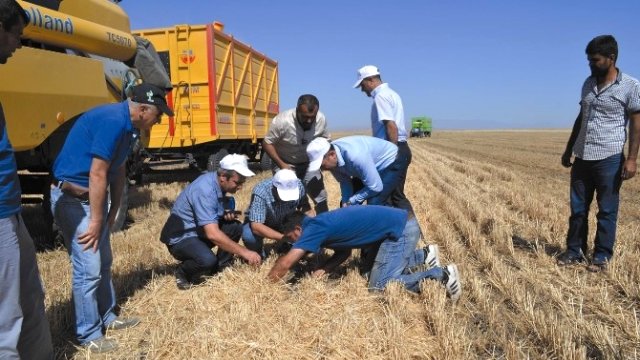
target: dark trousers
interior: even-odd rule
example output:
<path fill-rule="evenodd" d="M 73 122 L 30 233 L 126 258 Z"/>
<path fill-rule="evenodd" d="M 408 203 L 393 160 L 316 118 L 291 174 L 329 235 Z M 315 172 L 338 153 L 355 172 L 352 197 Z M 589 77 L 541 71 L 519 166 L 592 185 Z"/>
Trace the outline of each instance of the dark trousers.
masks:
<path fill-rule="evenodd" d="M 597 225 L 593 255 L 594 262 L 602 262 L 610 260 L 613 255 L 613 250 L 615 241 L 617 217 L 619 205 L 619 191 L 622 183 L 621 174 L 624 158 L 621 153 L 601 160 L 588 161 L 576 158 L 571 171 L 571 182 L 570 195 L 571 215 L 569 221 L 569 229 L 567 237 L 567 250 L 569 255 L 579 257 L 581 252 L 586 256 L 588 249 L 588 221 L 589 209 L 595 192 L 598 206 Z"/>
<path fill-rule="evenodd" d="M 379 193 L 367 200 L 367 204 L 372 205 L 388 205 L 397 208 L 404 209 L 413 215 L 413 209 L 411 204 L 404 193 L 404 186 L 406 179 L 408 167 L 411 161 L 411 152 L 406 142 L 398 143 L 398 154 L 396 160 L 386 168 L 379 172 L 383 185 L 383 190 Z M 360 188 L 356 189 L 354 183 L 354 193 L 363 187 L 360 181 Z"/>
<path fill-rule="evenodd" d="M 218 249 L 217 253 L 212 253 L 213 243 L 206 238 L 194 237 L 185 239 L 174 245 L 168 246 L 169 251 L 173 257 L 182 262 L 179 266 L 184 272 L 189 281 L 195 281 L 202 275 L 210 275 L 219 271 L 231 263 L 234 254 Z M 238 243 L 242 233 L 242 224 L 237 221 L 224 221 L 218 224 L 222 230 L 229 238 Z"/>

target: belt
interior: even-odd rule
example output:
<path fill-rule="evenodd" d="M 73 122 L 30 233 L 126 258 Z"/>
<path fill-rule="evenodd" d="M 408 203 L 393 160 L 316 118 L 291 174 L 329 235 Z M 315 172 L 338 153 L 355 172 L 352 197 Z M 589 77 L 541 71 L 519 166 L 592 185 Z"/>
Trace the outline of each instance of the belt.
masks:
<path fill-rule="evenodd" d="M 87 201 L 89 200 L 89 189 L 82 186 L 71 183 L 66 181 L 62 181 L 55 179 L 52 182 L 52 186 L 59 188 L 64 194 L 69 195 L 76 198 L 80 200 Z"/>

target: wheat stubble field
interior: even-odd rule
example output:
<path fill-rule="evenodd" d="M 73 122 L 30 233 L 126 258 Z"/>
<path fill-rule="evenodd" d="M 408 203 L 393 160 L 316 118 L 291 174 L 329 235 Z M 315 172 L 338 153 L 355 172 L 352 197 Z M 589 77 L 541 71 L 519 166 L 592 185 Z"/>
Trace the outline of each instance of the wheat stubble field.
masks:
<path fill-rule="evenodd" d="M 143 322 L 136 328 L 108 334 L 119 340 L 122 348 L 107 356 L 94 356 L 74 347 L 70 295 L 70 267 L 66 253 L 60 249 L 37 255 L 47 294 L 46 304 L 58 358 L 171 359 L 542 359 L 631 359 L 640 357 L 640 246 L 638 239 L 640 224 L 639 177 L 623 184 L 615 260 L 607 273 L 591 274 L 584 267 L 558 268 L 554 258 L 563 248 L 568 216 L 568 170 L 559 166 L 568 131 L 523 131 L 467 132 L 436 132 L 433 138 L 409 141 L 414 156 L 405 188 L 429 241 L 440 245 L 442 263 L 456 262 L 461 270 L 464 296 L 453 306 L 439 285 L 426 282 L 420 295 L 409 294 L 395 284 L 382 294 L 369 293 L 354 266 L 357 256 L 344 265 L 339 275 L 323 279 L 304 278 L 292 285 L 268 283 L 264 278 L 276 258 L 272 256 L 258 269 L 239 264 L 190 291 L 177 291 L 172 274 L 175 262 L 157 238 L 171 206 L 185 183 L 149 184 L 131 191 L 130 228 L 112 236 L 114 281 L 122 314 L 140 317 Z M 269 175 L 262 172 L 235 196 L 240 207 L 246 207 L 252 186 Z M 35 238 L 40 230 L 38 209 L 26 208 L 25 213 Z M 328 172 L 326 178 L 332 209 L 338 205 L 339 188 Z M 591 230 L 595 229 L 594 207 Z"/>

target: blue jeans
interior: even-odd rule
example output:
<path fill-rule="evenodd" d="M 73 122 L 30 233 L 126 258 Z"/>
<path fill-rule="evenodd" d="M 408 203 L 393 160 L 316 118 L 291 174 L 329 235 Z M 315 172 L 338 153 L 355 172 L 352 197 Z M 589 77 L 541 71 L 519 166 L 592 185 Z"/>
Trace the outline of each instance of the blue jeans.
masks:
<path fill-rule="evenodd" d="M 252 228 L 251 230 L 250 222 L 246 222 L 243 226 L 242 239 L 245 246 L 247 248 L 258 253 L 262 258 L 262 259 L 266 258 L 266 254 L 264 250 L 264 239 L 263 237 L 253 233 Z"/>
<path fill-rule="evenodd" d="M 442 281 L 443 277 L 443 270 L 439 267 L 435 267 L 427 271 L 420 271 L 409 274 L 409 269 L 423 264 L 425 259 L 425 254 L 423 249 L 415 249 L 420 237 L 420 229 L 416 218 L 411 218 L 407 222 L 401 238 L 396 240 L 388 239 L 383 241 L 380 246 L 371 271 L 368 285 L 370 289 L 379 290 L 383 290 L 390 281 L 397 281 L 403 284 L 409 290 L 415 292 L 419 292 L 419 285 L 422 280 L 427 279 Z"/>
<path fill-rule="evenodd" d="M 0 359 L 53 359 L 53 351 L 48 321 L 45 315 L 44 294 L 36 259 L 34 243 L 27 230 L 20 213 L 0 219 Z"/>
<path fill-rule="evenodd" d="M 569 221 L 569 229 L 567 237 L 567 251 L 570 256 L 580 256 L 580 252 L 586 256 L 588 249 L 588 221 L 589 209 L 595 192 L 598 205 L 597 222 L 593 260 L 597 262 L 608 261 L 612 258 L 616 232 L 616 226 L 619 203 L 619 191 L 622 183 L 621 174 L 624 157 L 621 153 L 601 160 L 589 161 L 576 158 L 571 171 L 571 182 L 570 195 L 571 215 Z"/>
<path fill-rule="evenodd" d="M 233 254 L 219 249 L 215 255 L 211 250 L 214 246 L 211 241 L 205 238 L 195 237 L 191 237 L 182 240 L 174 245 L 168 246 L 168 250 L 175 259 L 181 261 L 180 267 L 184 272 L 189 281 L 197 281 L 201 275 L 210 275 L 220 270 L 229 264 L 233 258 Z M 236 221 L 224 221 L 219 223 L 220 229 L 233 241 L 238 242 L 240 238 L 243 225 Z"/>
<path fill-rule="evenodd" d="M 63 193 L 59 188 L 55 187 L 51 189 L 51 207 L 54 218 L 61 232 L 72 263 L 72 290 L 75 313 L 76 329 L 76 335 L 80 344 L 84 344 L 90 341 L 103 337 L 103 329 L 116 319 L 114 311 L 116 299 L 111 276 L 112 255 L 109 232 L 105 216 L 105 222 L 102 226 L 102 232 L 96 253 L 91 249 L 83 250 L 83 245 L 78 243 L 78 236 L 86 232 L 90 217 L 90 207 L 89 202 Z M 107 205 L 105 201 L 104 214 L 107 214 Z"/>

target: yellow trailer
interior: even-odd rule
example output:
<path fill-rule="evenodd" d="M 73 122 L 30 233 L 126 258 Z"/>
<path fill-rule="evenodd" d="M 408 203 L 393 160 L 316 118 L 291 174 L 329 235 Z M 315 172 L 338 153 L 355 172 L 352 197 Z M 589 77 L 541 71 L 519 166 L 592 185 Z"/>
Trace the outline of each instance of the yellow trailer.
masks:
<path fill-rule="evenodd" d="M 271 120 L 279 111 L 278 63 L 222 31 L 223 25 L 217 22 L 204 25 L 178 25 L 168 28 L 141 30 L 134 31 L 135 34 L 149 40 L 154 46 L 169 73 L 173 88 L 167 96 L 169 104 L 174 110 L 175 116 L 153 127 L 151 134 L 143 134 L 150 154 L 155 157 L 186 156 L 201 168 L 215 169 L 219 160 L 229 152 L 247 154 L 251 160 L 257 160 L 260 153 L 260 144 L 266 133 Z"/>

